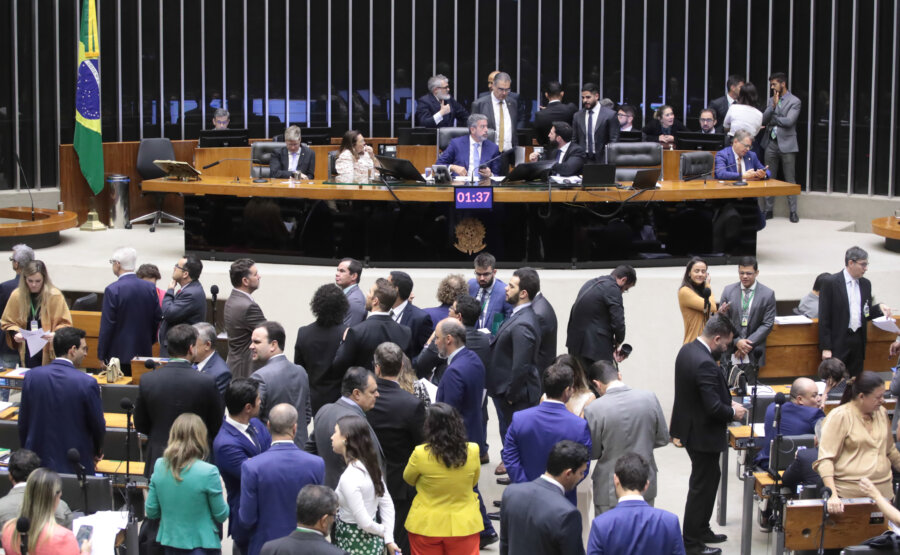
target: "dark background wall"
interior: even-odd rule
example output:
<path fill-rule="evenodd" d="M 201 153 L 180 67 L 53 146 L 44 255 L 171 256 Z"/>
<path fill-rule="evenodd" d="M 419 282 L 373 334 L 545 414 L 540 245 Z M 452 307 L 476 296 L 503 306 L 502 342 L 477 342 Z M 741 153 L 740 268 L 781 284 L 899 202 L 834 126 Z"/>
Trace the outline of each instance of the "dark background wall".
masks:
<path fill-rule="evenodd" d="M 486 75 L 496 67 L 512 74 L 514 89 L 532 112 L 536 109 L 542 83 L 553 78 L 565 83 L 568 99 L 576 102 L 581 82 L 597 82 L 604 97 L 638 106 L 644 120 L 662 103 L 674 104 L 676 115 L 694 127 L 699 110 L 711 99 L 722 95 L 727 74 L 742 73 L 764 91 L 771 71 L 788 72 L 790 90 L 801 98 L 799 178 L 808 190 L 897 196 L 896 161 L 900 159 L 898 67 L 899 0 L 129 0 L 96 0 L 100 17 L 103 122 L 103 141 L 137 141 L 143 137 L 196 138 L 223 101 L 232 114 L 232 127 L 249 127 L 251 137 L 274 136 L 289 122 L 331 128 L 334 136 L 353 126 L 369 136 L 389 136 L 410 123 L 414 99 L 426 93 L 426 79 L 435 72 L 449 76 L 454 96 L 467 106 L 486 86 Z M 0 10 L 0 35 L 7 55 L 0 57 L 0 189 L 17 185 L 13 153 L 19 151 L 28 181 L 47 187 L 58 185 L 58 143 L 71 143 L 74 129 L 74 94 L 80 0 L 8 0 Z"/>

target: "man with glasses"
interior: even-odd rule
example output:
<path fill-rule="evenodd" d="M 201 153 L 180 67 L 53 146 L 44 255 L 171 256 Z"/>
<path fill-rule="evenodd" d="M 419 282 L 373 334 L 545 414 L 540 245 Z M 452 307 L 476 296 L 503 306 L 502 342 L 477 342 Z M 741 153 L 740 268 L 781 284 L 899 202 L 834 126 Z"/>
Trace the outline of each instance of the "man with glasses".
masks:
<path fill-rule="evenodd" d="M 500 325 L 512 312 L 512 306 L 506 302 L 505 283 L 496 278 L 495 257 L 484 250 L 474 260 L 475 278 L 468 280 L 469 295 L 475 298 L 480 306 L 480 315 L 475 325 L 478 330 L 486 330 L 492 333 L 496 332 Z"/>
<path fill-rule="evenodd" d="M 715 110 L 711 108 L 705 108 L 700 113 L 699 117 L 700 129 L 700 133 L 707 134 L 724 134 L 724 128 L 720 125 L 718 123 Z"/>
<path fill-rule="evenodd" d="M 761 180 L 770 178 L 768 168 L 763 166 L 756 155 L 752 150 L 752 136 L 746 130 L 737 130 L 734 136 L 732 145 L 717 152 L 715 159 L 715 178 L 723 180 Z"/>
<path fill-rule="evenodd" d="M 214 115 L 212 121 L 215 130 L 223 130 L 228 129 L 230 122 L 230 115 L 229 111 L 223 108 L 219 108 L 215 110 Z"/>
<path fill-rule="evenodd" d="M 757 259 L 751 256 L 741 257 L 738 265 L 739 275 L 739 282 L 733 283 L 725 287 L 719 299 L 721 304 L 728 303 L 726 312 L 736 330 L 731 344 L 726 352 L 726 358 L 734 364 L 752 364 L 760 367 L 765 364 L 765 342 L 774 325 L 776 313 L 776 300 L 774 291 L 757 280 L 759 273 Z"/>
<path fill-rule="evenodd" d="M 819 345 L 823 360 L 834 357 L 844 362 L 851 377 L 857 377 L 862 371 L 865 357 L 867 321 L 884 315 L 890 317 L 891 309 L 886 305 L 873 303 L 871 282 L 863 277 L 869 266 L 868 253 L 857 245 L 847 250 L 845 254 L 845 268 L 823 280 L 819 298 Z"/>
<path fill-rule="evenodd" d="M 477 99 L 472 103 L 472 112 L 486 115 L 488 128 L 496 132 L 497 144 L 501 152 L 507 153 L 501 163 L 500 174 L 505 174 L 510 164 L 514 163 L 514 154 L 511 150 L 518 146 L 516 129 L 518 125 L 518 106 L 516 100 L 510 98 L 511 78 L 507 73 L 500 71 L 494 75 L 491 94 Z"/>
<path fill-rule="evenodd" d="M 206 297 L 201 283 L 198 281 L 203 267 L 202 262 L 195 255 L 185 255 L 174 267 L 172 279 L 162 301 L 162 321 L 159 328 L 160 350 L 160 357 L 168 356 L 167 343 L 167 334 L 168 330 L 181 323 L 191 325 L 206 320 Z M 180 285 L 180 290 L 176 293 L 175 288 Z"/>
<path fill-rule="evenodd" d="M 416 118 L 416 126 L 431 128 L 454 127 L 463 127 L 469 116 L 469 112 L 451 97 L 448 77 L 438 74 L 429 78 L 427 86 L 429 93 L 417 99 Z"/>
<path fill-rule="evenodd" d="M 314 179 L 315 161 L 315 153 L 307 146 L 301 143 L 301 131 L 298 126 L 292 125 L 284 132 L 285 147 L 273 154 L 269 164 L 271 177 L 278 178 L 288 178 L 308 180 Z"/>
<path fill-rule="evenodd" d="M 622 104 L 617 111 L 617 116 L 620 128 L 620 131 L 628 132 L 633 131 L 633 124 L 635 112 L 633 107 L 627 104 Z"/>

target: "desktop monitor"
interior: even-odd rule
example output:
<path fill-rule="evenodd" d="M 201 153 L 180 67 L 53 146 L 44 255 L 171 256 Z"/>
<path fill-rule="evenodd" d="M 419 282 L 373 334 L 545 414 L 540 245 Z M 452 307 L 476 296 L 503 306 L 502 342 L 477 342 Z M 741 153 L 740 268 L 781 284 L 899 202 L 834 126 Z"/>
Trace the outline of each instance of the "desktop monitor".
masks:
<path fill-rule="evenodd" d="M 707 134 L 699 132 L 676 132 L 675 137 L 675 147 L 679 150 L 694 150 L 717 151 L 725 147 L 726 138 L 726 134 Z"/>
<path fill-rule="evenodd" d="M 503 183 L 518 181 L 531 182 L 545 181 L 553 165 L 555 165 L 555 161 L 550 160 L 518 164 L 503 180 Z"/>
<path fill-rule="evenodd" d="M 380 162 L 379 172 L 384 176 L 389 176 L 400 181 L 405 181 L 426 182 L 425 178 L 423 177 L 409 160 L 405 159 L 376 155 L 376 159 Z"/>
<path fill-rule="evenodd" d="M 618 142 L 643 142 L 643 136 L 641 131 L 637 130 L 630 131 L 620 131 L 619 135 Z"/>
<path fill-rule="evenodd" d="M 309 145 L 329 145 L 331 141 L 331 127 L 304 127 L 296 123 L 292 123 L 291 125 L 295 125 L 301 128 L 301 141 Z"/>
<path fill-rule="evenodd" d="M 248 133 L 247 129 L 208 129 L 200 131 L 199 142 L 199 147 L 203 148 L 218 147 L 239 147 L 248 145 Z"/>

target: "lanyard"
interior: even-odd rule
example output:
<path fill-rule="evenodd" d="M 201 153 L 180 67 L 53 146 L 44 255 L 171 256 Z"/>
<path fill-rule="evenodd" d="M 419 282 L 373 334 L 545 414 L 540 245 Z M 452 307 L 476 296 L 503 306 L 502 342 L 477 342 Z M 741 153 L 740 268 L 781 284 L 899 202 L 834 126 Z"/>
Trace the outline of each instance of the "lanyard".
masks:
<path fill-rule="evenodd" d="M 742 299 L 741 303 L 742 309 L 742 313 L 744 314 L 748 313 L 750 305 L 752 304 L 752 301 L 755 294 L 755 289 L 751 289 L 749 295 L 743 295 L 742 291 Z"/>
<path fill-rule="evenodd" d="M 36 307 L 33 301 L 33 300 L 30 301 L 31 307 L 31 319 L 36 320 L 39 312 L 40 306 L 40 304 Z"/>

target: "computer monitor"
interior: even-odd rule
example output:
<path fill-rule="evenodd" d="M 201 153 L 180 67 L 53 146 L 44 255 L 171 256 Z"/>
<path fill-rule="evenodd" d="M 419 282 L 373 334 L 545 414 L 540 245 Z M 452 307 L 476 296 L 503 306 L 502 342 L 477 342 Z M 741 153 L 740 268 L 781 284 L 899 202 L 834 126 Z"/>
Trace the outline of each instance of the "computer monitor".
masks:
<path fill-rule="evenodd" d="M 804 435 L 782 436 L 780 447 L 778 450 L 777 463 L 776 467 L 775 446 L 776 439 L 771 441 L 770 446 L 769 471 L 774 473 L 785 470 L 796 457 L 798 449 L 812 448 L 816 447 L 815 438 L 814 434 L 802 434 Z"/>
<path fill-rule="evenodd" d="M 383 176 L 389 176 L 401 181 L 406 181 L 425 182 L 426 180 L 409 160 L 405 159 L 376 155 L 376 159 L 381 163 L 379 170 Z"/>
<path fill-rule="evenodd" d="M 605 187 L 614 187 L 617 185 L 615 177 L 616 173 L 615 165 L 611 164 L 595 164 L 585 164 L 582 171 L 582 183 L 584 186 Z"/>
<path fill-rule="evenodd" d="M 301 128 L 301 141 L 309 145 L 329 145 L 331 138 L 331 127 L 304 127 L 297 123 L 293 123 L 290 125 L 295 125 Z"/>
<path fill-rule="evenodd" d="M 633 131 L 620 131 L 619 135 L 618 142 L 643 142 L 643 136 L 641 131 Z"/>
<path fill-rule="evenodd" d="M 545 181 L 548 174 L 555 162 L 551 160 L 518 164 L 503 180 L 503 183 L 518 181 L 530 182 Z"/>
<path fill-rule="evenodd" d="M 694 150 L 717 151 L 725 147 L 726 138 L 726 134 L 707 134 L 699 132 L 676 132 L 675 137 L 675 147 L 679 150 Z"/>
<path fill-rule="evenodd" d="M 232 129 L 213 129 L 201 130 L 199 138 L 199 147 L 203 148 L 220 147 L 239 147 L 248 145 L 248 129 Z"/>
<path fill-rule="evenodd" d="M 72 511 L 79 511 L 86 514 L 113 509 L 113 501 L 111 479 L 106 476 L 86 476 L 87 502 L 89 506 L 85 507 L 84 496 L 77 476 L 73 474 L 60 474 L 62 482 L 62 498 L 69 506 Z"/>

